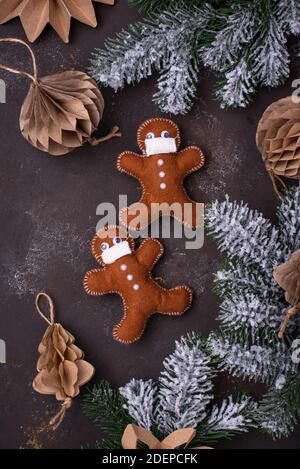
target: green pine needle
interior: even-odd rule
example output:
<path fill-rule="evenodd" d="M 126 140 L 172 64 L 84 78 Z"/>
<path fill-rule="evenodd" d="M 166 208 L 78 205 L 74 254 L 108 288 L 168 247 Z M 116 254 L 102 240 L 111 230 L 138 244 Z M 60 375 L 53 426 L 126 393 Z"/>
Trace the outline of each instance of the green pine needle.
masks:
<path fill-rule="evenodd" d="M 124 406 L 124 400 L 119 391 L 113 388 L 110 384 L 105 381 L 103 381 L 98 384 L 93 386 L 91 390 L 84 396 L 82 404 L 84 414 L 88 417 L 107 434 L 109 438 L 106 440 L 96 442 L 97 447 L 112 448 L 119 448 L 121 443 L 121 438 L 124 430 L 128 424 L 133 423 L 133 419 L 129 415 Z"/>
<path fill-rule="evenodd" d="M 209 0 L 211 1 L 203 0 L 185 0 L 187 1 L 179 0 L 128 0 L 129 7 L 137 7 L 140 11 L 144 11 L 149 14 L 163 11 L 178 7 L 183 4 L 186 6 L 199 6 L 205 3 L 215 4 L 220 3 L 220 0 Z"/>

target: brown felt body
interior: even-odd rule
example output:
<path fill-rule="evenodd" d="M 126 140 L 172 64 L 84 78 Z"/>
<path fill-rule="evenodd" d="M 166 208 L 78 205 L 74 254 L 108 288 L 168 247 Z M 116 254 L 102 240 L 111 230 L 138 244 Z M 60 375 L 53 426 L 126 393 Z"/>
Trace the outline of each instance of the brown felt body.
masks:
<path fill-rule="evenodd" d="M 149 157 L 126 151 L 120 154 L 118 158 L 117 165 L 118 169 L 134 177 L 139 180 L 143 188 L 143 193 L 141 199 L 130 207 L 121 210 L 119 215 L 122 223 L 132 229 L 142 229 L 147 226 L 161 215 L 170 215 L 169 208 L 172 204 L 177 203 L 180 209 L 171 210 L 171 215 L 179 221 L 193 228 L 194 229 L 199 226 L 199 222 L 196 218 L 197 212 L 197 203 L 191 200 L 188 196 L 183 185 L 184 178 L 189 174 L 199 169 L 203 166 L 205 161 L 203 153 L 198 147 L 191 146 L 177 153 L 160 154 L 149 156 Z M 180 143 L 180 136 L 178 126 L 168 119 L 156 118 L 147 121 L 140 126 L 137 136 L 139 146 L 144 153 L 145 151 L 145 140 L 148 132 L 152 132 L 156 137 L 160 137 L 162 131 L 167 130 L 172 138 L 176 138 L 176 146 L 179 147 Z M 138 214 L 142 222 L 136 228 L 132 223 Z M 188 218 L 185 204 L 189 204 L 192 216 Z M 160 208 L 157 205 L 154 210 L 153 204 L 168 204 Z M 140 204 L 143 204 L 147 209 L 147 214 L 142 208 Z M 159 186 L 162 183 L 166 184 L 164 190 Z M 159 176 L 161 172 L 165 173 L 163 177 Z"/>
<path fill-rule="evenodd" d="M 186 286 L 179 286 L 172 289 L 165 289 L 158 285 L 151 277 L 151 270 L 163 253 L 163 248 L 160 242 L 154 239 L 145 239 L 137 250 L 100 269 L 95 269 L 86 273 L 84 280 L 84 287 L 87 293 L 93 295 L 103 295 L 109 293 L 116 293 L 122 297 L 124 308 L 124 315 L 122 321 L 113 329 L 113 335 L 116 340 L 123 343 L 130 343 L 139 339 L 144 331 L 149 317 L 156 313 L 167 315 L 182 315 L 189 307 L 192 300 L 192 290 Z M 104 240 L 110 242 L 109 238 L 101 238 L 97 235 L 93 241 L 93 254 L 97 256 L 97 251 Z M 138 285 L 138 290 L 134 290 L 134 285 Z M 128 274 L 132 276 L 131 280 L 127 279 Z M 100 262 L 98 250 L 98 261 Z M 132 240 L 129 241 L 132 246 Z"/>

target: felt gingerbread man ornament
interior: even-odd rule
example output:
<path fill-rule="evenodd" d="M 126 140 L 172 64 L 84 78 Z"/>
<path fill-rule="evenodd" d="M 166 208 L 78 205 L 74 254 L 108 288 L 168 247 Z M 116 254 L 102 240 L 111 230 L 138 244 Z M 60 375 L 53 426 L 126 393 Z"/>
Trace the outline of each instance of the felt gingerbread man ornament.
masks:
<path fill-rule="evenodd" d="M 92 242 L 92 253 L 102 268 L 88 271 L 84 278 L 84 290 L 91 295 L 102 295 L 110 293 L 119 294 L 123 300 L 124 314 L 121 322 L 113 328 L 113 338 L 122 343 L 131 343 L 138 340 L 142 335 L 148 320 L 155 313 L 173 316 L 181 315 L 190 307 L 192 300 L 192 292 L 190 288 L 184 285 L 169 289 L 163 288 L 157 284 L 151 276 L 151 271 L 163 253 L 163 247 L 158 240 L 149 238 L 144 240 L 136 251 L 134 241 L 121 227 L 112 225 L 105 227 L 98 231 Z"/>
<path fill-rule="evenodd" d="M 184 178 L 189 174 L 201 168 L 205 161 L 202 151 L 197 146 L 190 146 L 183 150 L 179 151 L 180 143 L 180 134 L 178 126 L 171 120 L 164 118 L 154 118 L 146 121 L 139 127 L 137 134 L 137 143 L 143 155 L 127 151 L 120 154 L 117 161 L 117 167 L 120 171 L 128 174 L 139 180 L 143 189 L 142 197 L 139 202 L 133 204 L 129 207 L 121 209 L 119 216 L 121 223 L 131 230 L 141 230 L 163 215 L 171 215 L 180 222 L 189 227 L 195 229 L 201 225 L 200 215 L 200 204 L 193 201 L 189 198 L 183 185 Z"/>

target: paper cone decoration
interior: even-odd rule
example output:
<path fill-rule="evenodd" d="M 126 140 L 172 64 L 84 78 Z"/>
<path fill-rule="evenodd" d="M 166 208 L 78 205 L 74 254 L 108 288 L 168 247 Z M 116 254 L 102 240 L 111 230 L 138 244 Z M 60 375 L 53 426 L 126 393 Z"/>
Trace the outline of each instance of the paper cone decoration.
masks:
<path fill-rule="evenodd" d="M 69 36 L 72 17 L 83 23 L 93 27 L 97 27 L 97 21 L 93 5 L 92 0 L 5 0 L 0 0 L 0 25 L 12 19 L 19 16 L 28 39 L 30 42 L 34 42 L 40 35 L 48 23 L 54 28 L 57 33 L 65 43 L 69 43 Z M 97 2 L 110 5 L 114 5 L 114 0 L 94 0 Z"/>
<path fill-rule="evenodd" d="M 273 103 L 267 108 L 258 124 L 256 139 L 258 149 L 261 153 L 267 169 L 272 179 L 276 192 L 278 192 L 276 181 L 280 181 L 283 184 L 280 177 L 287 177 L 295 179 L 300 179 L 300 104 L 293 101 L 292 97 L 286 97 Z"/>
<path fill-rule="evenodd" d="M 38 312 L 49 325 L 38 348 L 40 355 L 37 365 L 38 374 L 33 382 L 33 389 L 41 394 L 54 395 L 58 401 L 63 401 L 61 409 L 57 415 L 50 421 L 50 425 L 56 428 L 61 422 L 64 417 L 66 410 L 71 406 L 72 400 L 80 393 L 80 387 L 90 381 L 94 374 L 94 368 L 91 364 L 84 360 L 84 353 L 74 344 L 75 338 L 60 324 L 54 322 L 54 307 L 51 299 L 46 293 L 38 293 L 36 300 L 36 307 Z M 45 297 L 48 302 L 50 309 L 50 320 L 43 314 L 40 308 L 39 304 L 41 297 Z"/>
<path fill-rule="evenodd" d="M 283 338 L 286 328 L 290 319 L 298 313 L 300 309 L 300 250 L 296 250 L 290 257 L 286 262 L 278 266 L 274 271 L 274 279 L 278 284 L 285 292 L 285 299 L 291 306 L 287 311 L 285 317 L 282 322 L 279 333 L 278 334 L 279 338 Z"/>
<path fill-rule="evenodd" d="M 30 47 L 22 41 L 15 39 L 1 39 L 0 42 L 15 42 L 25 45 L 30 52 L 33 63 L 33 75 L 4 66 L 0 64 L 0 68 L 30 78 L 32 82 L 20 113 L 20 128 L 23 135 L 33 146 L 52 155 L 64 155 L 81 146 L 87 141 L 94 145 L 119 135 L 118 128 L 114 127 L 111 133 L 105 137 L 99 139 L 91 138 L 93 133 L 98 127 L 103 115 L 104 105 L 104 99 L 95 81 L 84 72 L 76 71 L 68 71 L 41 78 L 37 78 L 37 69 L 35 57 Z"/>

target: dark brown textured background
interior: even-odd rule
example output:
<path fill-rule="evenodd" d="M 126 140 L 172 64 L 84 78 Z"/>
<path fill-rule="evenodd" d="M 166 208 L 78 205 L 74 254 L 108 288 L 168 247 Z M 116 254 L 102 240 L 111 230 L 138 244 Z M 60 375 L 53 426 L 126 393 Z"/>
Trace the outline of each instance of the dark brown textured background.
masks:
<path fill-rule="evenodd" d="M 157 378 L 163 358 L 174 349 L 174 340 L 191 330 L 207 333 L 217 327 L 218 300 L 212 292 L 212 276 L 220 261 L 215 244 L 207 239 L 202 250 L 186 252 L 183 240 L 163 240 L 166 251 L 154 273 L 167 279 L 168 287 L 185 282 L 194 288 L 195 298 L 192 308 L 182 319 L 155 317 L 150 323 L 143 338 L 132 346 L 123 346 L 112 340 L 111 327 L 120 319 L 122 304 L 117 296 L 87 297 L 82 288 L 82 278 L 86 270 L 96 266 L 88 246 L 97 222 L 96 206 L 105 200 L 117 205 L 119 193 L 128 194 L 129 202 L 137 200 L 140 194 L 138 182 L 118 172 L 115 166 L 117 154 L 126 149 L 136 150 L 136 129 L 145 118 L 161 115 L 150 99 L 155 86 L 154 78 L 116 94 L 105 88 L 106 112 L 101 131 L 103 135 L 115 123 L 121 127 L 124 137 L 95 148 L 86 146 L 64 158 L 47 156 L 31 147 L 21 136 L 18 126 L 19 111 L 29 85 L 26 79 L 2 73 L 7 85 L 7 104 L 0 104 L 1 225 L 1 298 L 0 337 L 7 343 L 7 365 L 0 365 L 0 448 L 38 447 L 47 448 L 76 448 L 96 440 L 102 434 L 82 413 L 79 400 L 75 402 L 61 427 L 53 434 L 40 434 L 36 431 L 58 409 L 54 398 L 35 394 L 31 387 L 37 356 L 37 346 L 46 326 L 34 310 L 35 293 L 44 289 L 52 295 L 57 305 L 57 319 L 76 336 L 77 342 L 97 369 L 95 380 L 105 378 L 115 385 L 122 385 L 132 378 Z M 215 80 L 208 72 L 202 72 L 197 102 L 188 116 L 175 118 L 182 131 L 183 146 L 190 144 L 200 145 L 208 158 L 203 170 L 189 177 L 187 182 L 190 194 L 199 201 L 210 201 L 227 193 L 233 198 L 245 201 L 275 220 L 276 198 L 255 145 L 256 126 L 262 112 L 269 103 L 290 93 L 290 82 L 275 90 L 264 89 L 257 94 L 253 105 L 246 110 L 222 111 L 212 97 Z M 140 17 L 136 10 L 128 8 L 126 0 L 119 0 L 114 8 L 95 4 L 100 25 L 95 30 L 74 21 L 68 46 L 49 28 L 34 45 L 40 76 L 71 68 L 86 69 L 93 47 L 102 47 L 105 39 Z M 223 441 L 217 446 L 221 448 L 299 448 L 300 426 L 290 438 L 274 442 L 269 437 L 253 431 L 230 442 Z M 29 71 L 29 56 L 21 47 L 1 45 L 1 62 Z M 223 397 L 232 391 L 245 389 L 257 396 L 263 389 L 252 384 L 221 380 L 216 387 L 217 397 Z M 0 35 L 25 38 L 19 19 L 0 27 Z M 299 76 L 299 61 L 294 60 L 291 80 Z"/>

